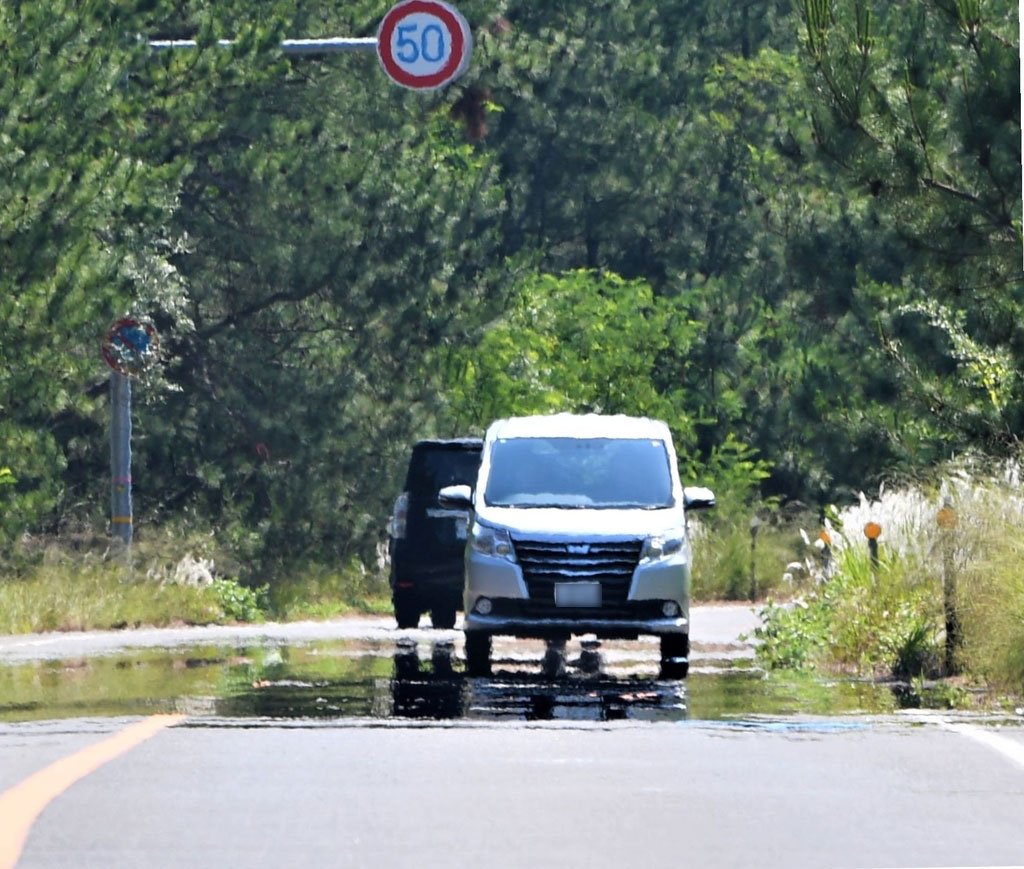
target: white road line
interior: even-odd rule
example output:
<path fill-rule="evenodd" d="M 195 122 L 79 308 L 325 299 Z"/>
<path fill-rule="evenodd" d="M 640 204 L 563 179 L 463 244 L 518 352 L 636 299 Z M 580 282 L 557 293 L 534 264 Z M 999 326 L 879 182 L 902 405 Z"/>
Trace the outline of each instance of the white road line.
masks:
<path fill-rule="evenodd" d="M 998 752 L 1018 765 L 1024 767 L 1024 743 L 1019 742 L 1000 735 L 990 729 L 961 723 L 943 722 L 943 727 L 967 737 Z"/>

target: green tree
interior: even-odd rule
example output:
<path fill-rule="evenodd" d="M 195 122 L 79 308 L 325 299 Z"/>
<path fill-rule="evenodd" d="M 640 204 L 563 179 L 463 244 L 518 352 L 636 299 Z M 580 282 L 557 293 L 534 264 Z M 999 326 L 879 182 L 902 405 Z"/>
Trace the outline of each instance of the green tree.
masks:
<path fill-rule="evenodd" d="M 872 222 L 899 240 L 904 263 L 902 272 L 888 281 L 863 276 L 856 291 L 876 308 L 880 343 L 897 374 L 898 403 L 912 403 L 920 425 L 930 429 L 937 454 L 973 443 L 1000 450 L 1014 441 L 1022 419 L 1020 314 L 1024 298 L 1021 270 L 1020 86 L 1017 5 L 1006 0 L 939 0 L 906 5 L 874 3 L 867 0 L 801 0 L 800 9 L 812 84 L 820 97 L 815 108 L 815 137 L 845 183 L 863 192 Z"/>
<path fill-rule="evenodd" d="M 691 401 L 685 384 L 660 389 L 660 370 L 666 353 L 683 353 L 697 338 L 700 326 L 686 318 L 678 299 L 657 297 L 645 280 L 626 280 L 610 272 L 577 270 L 560 275 L 536 274 L 522 278 L 503 318 L 491 324 L 477 344 L 448 350 L 444 363 L 450 410 L 459 430 L 482 431 L 491 420 L 506 416 L 558 412 L 624 414 L 664 419 L 673 431 L 684 479 L 714 479 L 717 490 L 734 506 L 749 499 L 766 475 L 766 465 L 732 433 L 725 433 L 721 443 L 702 453 L 698 448 Z"/>
<path fill-rule="evenodd" d="M 495 417 L 561 411 L 645 415 L 664 419 L 685 442 L 692 438 L 692 423 L 681 409 L 654 388 L 654 373 L 659 357 L 672 341 L 687 341 L 685 325 L 669 319 L 667 305 L 657 300 L 646 281 L 628 281 L 612 273 L 578 270 L 561 275 L 539 274 L 526 277 L 521 281 L 504 317 L 487 329 L 477 345 L 452 349 L 447 364 L 451 413 L 461 427 L 480 431 Z"/>
<path fill-rule="evenodd" d="M 762 493 L 826 503 L 892 469 L 914 470 L 969 444 L 1004 450 L 1023 422 L 1018 34 L 1010 0 L 937 0 L 892 6 L 867 0 L 603 1 L 593 4 L 464 1 L 476 45 L 470 72 L 448 90 L 421 95 L 392 86 L 371 54 L 294 59 L 277 47 L 284 35 L 373 35 L 387 4 L 368 0 L 326 8 L 320 2 L 10 1 L 0 13 L 0 454 L 18 482 L 4 486 L 0 537 L 105 521 L 107 376 L 96 349 L 110 321 L 129 312 L 152 316 L 163 338 L 160 364 L 136 390 L 137 509 L 143 523 L 179 521 L 214 530 L 254 573 L 303 558 L 331 562 L 372 555 L 409 441 L 423 435 L 464 433 L 506 413 L 567 409 L 651 414 L 673 424 L 687 468 L 735 469 L 742 493 L 771 465 Z M 195 51 L 154 53 L 138 36 L 197 38 Z"/>
<path fill-rule="evenodd" d="M 654 388 L 684 406 L 697 434 L 696 455 L 706 460 L 730 438 L 753 444 L 776 467 L 768 490 L 789 496 L 829 500 L 838 484 L 881 461 L 873 429 L 864 422 L 855 437 L 866 447 L 848 462 L 849 423 L 870 401 L 850 377 L 877 339 L 874 315 L 858 309 L 853 296 L 859 258 L 869 255 L 875 280 L 898 274 L 887 238 L 875 239 L 860 215 L 860 196 L 829 193 L 830 170 L 816 159 L 810 100 L 796 47 L 797 30 L 787 4 L 668 4 L 605 2 L 598 9 L 507 6 L 505 27 L 483 34 L 480 79 L 501 109 L 484 144 L 499 151 L 508 201 L 506 243 L 537 248 L 540 264 L 550 270 L 596 266 L 648 281 L 658 296 L 673 299 L 671 316 L 690 326 L 692 340 L 667 346 L 658 358 Z M 832 328 L 841 321 L 845 344 L 836 347 Z"/>

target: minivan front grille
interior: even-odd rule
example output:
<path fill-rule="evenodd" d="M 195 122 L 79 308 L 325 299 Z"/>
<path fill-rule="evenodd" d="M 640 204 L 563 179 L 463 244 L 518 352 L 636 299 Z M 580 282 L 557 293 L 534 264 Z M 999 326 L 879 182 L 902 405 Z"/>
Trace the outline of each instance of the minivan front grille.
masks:
<path fill-rule="evenodd" d="M 602 600 L 604 606 L 618 606 L 626 602 L 634 570 L 639 563 L 642 541 L 636 540 L 568 543 L 514 539 L 513 543 L 517 560 L 521 567 L 531 601 L 554 606 L 554 587 L 556 583 L 578 581 L 600 581 L 602 588 Z"/>

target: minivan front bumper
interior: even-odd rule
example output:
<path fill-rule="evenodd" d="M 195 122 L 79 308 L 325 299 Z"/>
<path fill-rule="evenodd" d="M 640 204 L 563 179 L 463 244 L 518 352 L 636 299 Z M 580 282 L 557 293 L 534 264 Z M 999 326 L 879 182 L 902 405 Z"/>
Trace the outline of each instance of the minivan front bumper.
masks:
<path fill-rule="evenodd" d="M 638 565 L 634 571 L 625 598 L 595 607 L 558 607 L 548 594 L 532 596 L 519 565 L 506 559 L 468 550 L 466 561 L 466 579 L 464 599 L 464 630 L 520 637 L 559 638 L 571 635 L 594 634 L 602 638 L 633 639 L 641 635 L 684 635 L 689 633 L 689 562 L 686 554 Z M 662 609 L 666 603 L 674 603 L 678 611 L 669 618 Z M 477 606 L 486 597 L 488 612 L 479 612 Z"/>
<path fill-rule="evenodd" d="M 494 615 L 484 616 L 472 612 L 464 618 L 464 630 L 481 632 L 496 635 L 506 635 L 524 638 L 561 638 L 573 635 L 593 634 L 600 638 L 611 639 L 634 639 L 642 635 L 688 634 L 689 623 L 687 618 L 657 619 L 602 618 L 598 615 L 555 617 L 529 617 Z"/>

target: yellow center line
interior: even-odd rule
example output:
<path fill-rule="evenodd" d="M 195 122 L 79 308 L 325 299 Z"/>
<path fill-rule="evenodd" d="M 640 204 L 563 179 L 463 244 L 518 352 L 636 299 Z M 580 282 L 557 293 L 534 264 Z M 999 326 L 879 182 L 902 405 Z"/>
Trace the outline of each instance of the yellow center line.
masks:
<path fill-rule="evenodd" d="M 0 795 L 0 869 L 14 869 L 23 849 L 32 825 L 47 805 L 78 781 L 166 728 L 182 722 L 186 716 L 178 715 L 155 715 L 131 725 L 100 742 L 87 747 L 46 767 Z"/>

